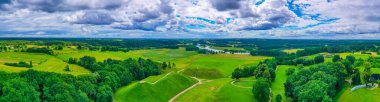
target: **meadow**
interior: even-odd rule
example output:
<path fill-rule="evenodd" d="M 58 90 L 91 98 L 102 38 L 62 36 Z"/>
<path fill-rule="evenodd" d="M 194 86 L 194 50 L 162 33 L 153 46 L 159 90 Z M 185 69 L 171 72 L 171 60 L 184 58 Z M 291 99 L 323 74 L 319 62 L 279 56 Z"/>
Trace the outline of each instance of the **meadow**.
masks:
<path fill-rule="evenodd" d="M 70 74 L 74 75 L 87 74 L 91 73 L 91 72 L 84 68 L 77 65 L 69 64 L 60 59 L 59 59 L 54 56 L 49 55 L 45 54 L 35 53 L 15 52 L 0 52 L 0 56 L 2 56 L 0 59 L 0 69 L 1 71 L 12 72 L 18 72 L 27 70 L 31 69 L 34 70 L 50 72 L 53 72 L 65 74 Z M 32 68 L 16 67 L 4 65 L 4 63 L 17 63 L 21 61 L 23 61 L 28 63 L 32 60 L 33 66 Z M 70 71 L 64 71 L 64 70 L 66 66 L 69 66 Z"/>

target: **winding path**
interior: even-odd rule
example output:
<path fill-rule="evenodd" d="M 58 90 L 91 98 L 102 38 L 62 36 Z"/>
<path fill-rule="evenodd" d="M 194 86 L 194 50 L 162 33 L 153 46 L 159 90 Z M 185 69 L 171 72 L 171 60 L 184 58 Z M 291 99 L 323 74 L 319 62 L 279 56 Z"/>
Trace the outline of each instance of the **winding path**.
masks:
<path fill-rule="evenodd" d="M 174 102 L 174 100 L 186 92 L 199 85 L 202 84 L 202 80 L 195 77 L 191 77 L 197 80 L 198 82 L 190 87 L 184 90 L 177 94 L 168 101 L 170 102 Z"/>

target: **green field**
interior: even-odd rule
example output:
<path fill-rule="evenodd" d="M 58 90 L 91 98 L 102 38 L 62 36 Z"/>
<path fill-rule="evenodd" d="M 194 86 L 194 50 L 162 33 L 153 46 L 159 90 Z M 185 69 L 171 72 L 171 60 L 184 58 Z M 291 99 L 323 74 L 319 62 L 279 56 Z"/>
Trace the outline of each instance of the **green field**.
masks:
<path fill-rule="evenodd" d="M 201 68 L 210 69 L 216 69 L 220 71 L 221 73 L 227 77 L 232 73 L 234 69 L 240 66 L 249 65 L 255 65 L 259 63 L 259 62 L 270 58 L 270 57 L 257 56 L 243 55 L 224 54 L 216 54 L 214 55 L 199 55 L 199 57 L 195 59 L 194 58 L 194 62 L 190 64 L 191 65 L 186 68 L 198 68 L 203 69 Z"/>
<path fill-rule="evenodd" d="M 338 102 L 376 102 L 380 101 L 376 99 L 379 99 L 380 92 L 380 88 L 371 89 L 369 88 L 363 88 L 356 90 L 352 92 L 351 93 L 351 88 L 353 87 L 344 87 L 341 92 L 336 96 L 335 101 Z"/>
<path fill-rule="evenodd" d="M 196 87 L 177 98 L 176 102 L 253 102 L 257 101 L 252 97 L 252 89 L 250 88 L 243 88 L 235 86 L 231 84 L 232 79 L 228 78 L 220 78 L 222 79 L 208 80 L 207 80 L 202 84 Z"/>
<path fill-rule="evenodd" d="M 344 59 L 347 57 L 345 56 L 352 55 L 357 59 L 362 59 L 366 60 L 367 59 L 371 56 L 377 56 L 377 54 L 367 55 L 369 54 L 361 54 L 360 52 L 357 52 L 353 53 L 322 53 L 306 56 L 305 56 L 302 58 L 313 59 L 317 56 L 320 55 L 334 55 L 336 54 L 341 55 L 339 56 Z M 334 56 L 329 57 L 331 58 L 325 58 L 325 62 L 332 62 L 332 57 Z"/>
<path fill-rule="evenodd" d="M 141 82 L 135 82 L 127 86 L 121 88 L 116 92 L 114 97 L 114 101 L 119 102 L 162 102 L 167 101 L 174 96 L 183 90 L 191 86 L 197 82 L 196 80 L 179 74 L 170 74 L 154 84 L 152 84 L 148 82 L 144 82 L 140 81 Z M 148 81 L 158 80 L 157 78 L 149 79 Z"/>
<path fill-rule="evenodd" d="M 276 76 L 275 80 L 272 84 L 272 91 L 273 97 L 274 99 L 276 95 L 279 94 L 282 96 L 283 100 L 285 100 L 285 92 L 284 83 L 285 83 L 287 78 L 286 71 L 287 69 L 292 68 L 296 68 L 296 66 L 280 65 L 279 67 L 278 65 L 276 72 Z M 276 100 L 272 100 L 273 102 Z"/>
<path fill-rule="evenodd" d="M 283 52 L 291 54 L 289 53 L 295 53 L 300 50 L 304 50 L 302 49 L 286 49 L 282 50 Z"/>
<path fill-rule="evenodd" d="M 32 53 L 14 52 L 0 52 L 0 56 L 2 56 L 0 59 L 0 69 L 1 71 L 12 72 L 18 72 L 30 69 L 41 71 L 52 72 L 67 74 L 79 75 L 82 74 L 88 74 L 91 72 L 84 68 L 77 65 L 75 65 L 69 64 L 53 56 L 45 54 Z M 9 62 L 16 63 L 20 61 L 24 61 L 28 63 L 31 61 L 33 62 L 33 67 L 31 68 L 18 67 L 8 66 L 4 65 L 4 63 Z M 71 71 L 64 71 L 64 69 L 68 64 Z"/>

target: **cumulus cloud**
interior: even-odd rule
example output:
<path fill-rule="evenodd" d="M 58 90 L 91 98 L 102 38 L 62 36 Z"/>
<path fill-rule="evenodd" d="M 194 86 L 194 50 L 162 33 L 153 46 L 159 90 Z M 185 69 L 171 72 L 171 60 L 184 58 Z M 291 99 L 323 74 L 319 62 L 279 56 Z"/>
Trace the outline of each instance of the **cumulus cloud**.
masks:
<path fill-rule="evenodd" d="M 338 35 L 363 34 L 376 34 L 380 32 L 380 8 L 380 1 L 376 0 L 332 0 L 328 1 L 306 0 L 0 0 L 0 26 L 7 28 L 7 32 L 18 31 L 22 31 L 45 32 L 38 35 L 49 35 L 50 32 L 45 30 L 53 29 L 55 34 L 58 31 L 73 34 L 79 33 L 103 35 L 117 35 L 116 32 L 142 31 L 147 33 L 172 32 L 177 32 L 185 34 L 199 34 L 199 36 L 211 36 L 218 37 L 222 36 L 233 37 L 242 37 L 263 36 L 280 37 L 313 36 L 333 34 Z M 142 33 L 140 32 L 134 34 Z"/>

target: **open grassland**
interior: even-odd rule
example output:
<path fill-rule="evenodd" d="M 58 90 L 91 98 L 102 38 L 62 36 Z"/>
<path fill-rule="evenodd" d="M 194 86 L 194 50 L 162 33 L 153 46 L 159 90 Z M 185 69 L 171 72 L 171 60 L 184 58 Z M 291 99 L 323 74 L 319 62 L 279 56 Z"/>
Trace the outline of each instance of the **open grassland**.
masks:
<path fill-rule="evenodd" d="M 45 62 L 38 66 L 32 68 L 32 69 L 40 71 L 54 72 L 56 73 L 69 74 L 78 75 L 83 74 L 87 74 L 91 73 L 91 72 L 84 68 L 80 66 L 72 64 L 69 64 L 61 60 L 54 57 L 52 57 Z M 64 70 L 66 66 L 69 66 L 70 71 L 64 71 Z"/>
<path fill-rule="evenodd" d="M 70 57 L 75 58 L 80 58 L 84 56 L 90 56 L 95 57 L 97 61 L 104 61 L 104 60 L 109 58 L 119 60 L 123 60 L 129 58 L 129 56 L 124 53 L 126 52 L 111 52 L 105 51 L 107 52 L 95 51 L 80 51 L 71 53 L 58 54 L 57 57 L 65 61 L 67 61 Z"/>
<path fill-rule="evenodd" d="M 199 55 L 199 57 L 193 60 L 195 61 L 189 65 L 188 68 L 198 68 L 203 69 L 201 68 L 208 69 L 216 69 L 220 71 L 224 76 L 228 77 L 232 73 L 234 69 L 240 66 L 249 65 L 255 65 L 259 63 L 259 62 L 269 58 L 271 57 L 258 56 L 242 55 L 224 54 L 217 54 L 213 55 Z"/>
<path fill-rule="evenodd" d="M 380 94 L 380 88 L 373 88 L 375 89 L 367 88 L 362 88 L 357 90 L 353 92 L 351 92 L 351 88 L 353 87 L 344 87 L 341 92 L 336 96 L 335 101 L 338 102 L 378 102 L 378 101 Z"/>
<path fill-rule="evenodd" d="M 170 74 L 154 84 L 142 81 L 138 82 L 135 82 L 127 86 L 121 88 L 116 92 L 114 97 L 114 101 L 119 102 L 162 102 L 167 101 L 174 96 L 183 90 L 191 86 L 197 82 L 196 80 L 179 74 Z M 152 81 L 157 78 L 150 79 L 148 78 L 149 80 L 146 81 Z"/>
<path fill-rule="evenodd" d="M 228 78 L 222 78 L 218 79 L 212 80 L 207 80 L 202 84 L 190 90 L 181 96 L 177 98 L 176 102 L 253 102 L 257 101 L 252 97 L 252 89 L 250 88 L 243 88 L 235 86 L 231 84 L 232 79 Z"/>
<path fill-rule="evenodd" d="M 46 61 L 48 59 L 52 57 L 52 56 L 44 54 L 34 53 L 15 52 L 0 52 L 0 63 L 10 62 L 15 63 L 20 61 L 24 61 L 27 62 L 32 61 L 34 66 L 35 64 L 37 65 L 41 63 Z"/>
<path fill-rule="evenodd" d="M 286 50 L 281 50 L 284 52 L 290 54 L 291 53 L 295 53 L 300 50 L 304 50 L 302 49 L 284 49 Z"/>
<path fill-rule="evenodd" d="M 90 72 L 84 68 L 76 65 L 70 65 L 67 63 L 53 56 L 45 54 L 32 53 L 14 52 L 0 52 L 0 62 L 0 69 L 1 71 L 12 72 L 18 72 L 30 69 L 41 71 L 52 72 L 60 73 L 65 74 L 71 74 L 75 75 L 84 74 L 89 74 Z M 13 63 L 17 63 L 20 61 L 24 61 L 28 63 L 32 60 L 33 66 L 34 67 L 30 68 L 18 67 L 8 66 L 4 65 L 4 63 L 9 62 Z M 68 64 L 71 71 L 64 71 L 64 69 Z"/>
<path fill-rule="evenodd" d="M 362 59 L 366 60 L 367 59 L 371 56 L 377 56 L 377 54 L 371 54 L 373 55 L 365 54 L 361 54 L 360 52 L 350 53 L 349 52 L 345 53 L 328 53 L 324 52 L 324 53 L 315 54 L 303 57 L 304 58 L 310 59 L 314 59 L 316 56 L 321 55 L 331 55 L 331 57 L 325 57 L 325 62 L 332 62 L 332 59 L 333 55 L 337 55 L 335 54 L 341 55 L 339 56 L 344 59 L 347 57 L 345 56 L 352 55 L 357 59 Z"/>
<path fill-rule="evenodd" d="M 278 94 L 280 94 L 282 97 L 284 101 L 286 97 L 285 96 L 285 92 L 284 83 L 285 83 L 287 78 L 286 71 L 287 69 L 292 68 L 296 68 L 296 66 L 280 65 L 277 68 L 276 72 L 276 76 L 275 80 L 272 84 L 272 89 L 273 99 L 275 99 L 275 96 Z M 275 102 L 275 100 L 272 100 L 272 102 Z"/>

